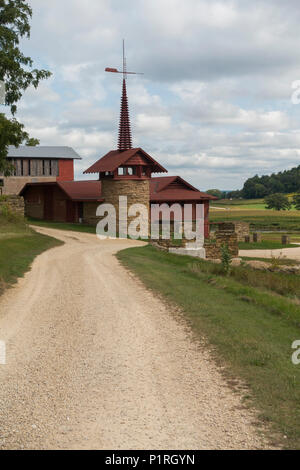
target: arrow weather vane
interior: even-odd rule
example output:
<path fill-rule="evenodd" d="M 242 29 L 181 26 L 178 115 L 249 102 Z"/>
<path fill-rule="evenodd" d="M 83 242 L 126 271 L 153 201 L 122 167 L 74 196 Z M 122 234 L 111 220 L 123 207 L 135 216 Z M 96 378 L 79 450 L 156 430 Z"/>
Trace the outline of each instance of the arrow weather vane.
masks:
<path fill-rule="evenodd" d="M 127 69 L 126 59 L 125 54 L 125 42 L 123 39 L 123 71 L 120 71 L 115 68 L 110 68 L 108 67 L 104 70 L 107 72 L 123 74 L 123 78 L 126 79 L 128 74 L 143 75 L 143 73 L 132 72 L 128 72 Z"/>
<path fill-rule="evenodd" d="M 118 147 L 119 151 L 123 151 L 128 150 L 132 148 L 132 143 L 130 123 L 129 115 L 127 94 L 126 85 L 127 74 L 143 75 L 142 73 L 130 72 L 127 71 L 127 67 L 125 53 L 125 43 L 123 39 L 123 71 L 120 71 L 115 68 L 106 68 L 105 71 L 108 72 L 123 74 L 123 86 L 121 102 L 121 108 L 120 119 L 119 132 Z"/>

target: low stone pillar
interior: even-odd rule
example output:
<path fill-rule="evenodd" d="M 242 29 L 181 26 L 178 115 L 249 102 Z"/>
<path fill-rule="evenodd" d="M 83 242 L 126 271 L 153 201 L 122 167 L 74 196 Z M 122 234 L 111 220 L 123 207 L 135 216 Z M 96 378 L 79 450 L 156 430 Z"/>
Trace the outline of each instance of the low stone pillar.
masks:
<path fill-rule="evenodd" d="M 262 241 L 262 238 L 261 233 L 259 233 L 255 232 L 254 234 L 253 232 L 253 241 L 254 243 L 258 243 Z"/>
<path fill-rule="evenodd" d="M 290 244 L 290 237 L 286 235 L 282 235 L 281 240 L 282 238 L 282 243 L 283 245 L 287 245 Z"/>

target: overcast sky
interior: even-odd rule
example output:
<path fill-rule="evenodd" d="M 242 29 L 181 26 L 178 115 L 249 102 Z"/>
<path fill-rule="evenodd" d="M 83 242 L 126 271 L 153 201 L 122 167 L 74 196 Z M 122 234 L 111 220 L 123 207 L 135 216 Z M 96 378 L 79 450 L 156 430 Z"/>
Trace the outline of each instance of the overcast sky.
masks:
<path fill-rule="evenodd" d="M 142 147 L 169 170 L 170 175 L 180 175 L 202 190 L 211 188 L 238 189 L 248 177 L 258 174 L 266 174 L 300 165 L 300 105 L 291 103 L 292 83 L 300 78 L 300 0 L 272 1 L 257 0 L 220 1 L 206 0 L 52 0 L 48 2 L 40 0 L 29 0 L 33 10 L 31 39 L 23 42 L 22 46 L 25 52 L 34 58 L 36 66 L 47 68 L 53 72 L 53 76 L 36 90 L 27 91 L 19 106 L 18 118 L 24 122 L 28 131 L 44 145 L 71 145 L 84 159 L 76 165 L 76 178 L 83 179 L 82 171 L 108 151 L 117 147 L 117 138 L 122 76 L 104 73 L 105 67 L 122 67 L 122 37 L 126 40 L 128 70 L 144 72 L 144 76 L 128 77 L 128 92 L 134 147 Z"/>

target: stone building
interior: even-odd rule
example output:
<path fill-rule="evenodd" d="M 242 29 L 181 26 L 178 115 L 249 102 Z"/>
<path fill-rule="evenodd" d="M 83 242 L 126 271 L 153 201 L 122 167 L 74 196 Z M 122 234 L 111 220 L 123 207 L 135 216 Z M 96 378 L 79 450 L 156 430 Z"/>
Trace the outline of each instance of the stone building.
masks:
<path fill-rule="evenodd" d="M 51 146 L 22 146 L 18 147 L 10 146 L 7 159 L 14 167 L 14 171 L 12 175 L 8 177 L 0 174 L 0 193 L 5 195 L 18 194 L 25 184 L 30 183 L 52 182 L 59 181 L 70 181 L 74 180 L 74 160 L 82 159 L 71 147 Z"/>
<path fill-rule="evenodd" d="M 175 203 L 182 205 L 188 203 L 192 209 L 191 217 L 195 217 L 197 204 L 203 204 L 205 221 L 204 225 L 205 237 L 209 237 L 209 201 L 216 198 L 198 190 L 179 176 L 152 177 L 157 174 L 166 173 L 168 171 L 142 148 L 132 148 L 132 143 L 126 87 L 126 75 L 124 71 L 119 132 L 118 149 L 109 152 L 90 167 L 84 173 L 98 175 L 98 185 L 96 186 L 94 181 L 76 181 L 62 182 L 58 180 L 54 183 L 28 182 L 21 192 L 25 202 L 25 214 L 43 219 L 54 220 L 63 220 L 71 222 L 97 223 L 96 208 L 101 202 L 110 203 L 115 207 L 118 224 L 119 218 L 119 200 L 120 196 L 126 196 L 128 206 L 135 204 L 143 204 L 149 214 L 150 204 L 164 204 L 169 207 Z M 120 223 L 130 223 L 131 217 L 126 214 L 126 220 L 122 221 L 122 215 Z M 60 204 L 61 210 L 56 209 Z M 89 199 L 92 193 L 93 200 Z M 148 222 L 151 217 L 147 217 Z"/>

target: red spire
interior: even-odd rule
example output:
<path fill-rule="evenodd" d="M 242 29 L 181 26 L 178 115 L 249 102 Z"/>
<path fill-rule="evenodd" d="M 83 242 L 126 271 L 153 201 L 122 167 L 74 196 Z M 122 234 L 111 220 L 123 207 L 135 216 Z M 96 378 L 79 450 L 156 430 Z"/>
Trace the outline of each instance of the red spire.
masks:
<path fill-rule="evenodd" d="M 126 81 L 124 77 L 123 82 L 123 86 L 121 102 L 120 127 L 119 125 L 119 138 L 118 147 L 120 151 L 127 150 L 132 148 L 132 143 L 130 123 L 129 114 L 127 94 L 126 87 Z"/>

